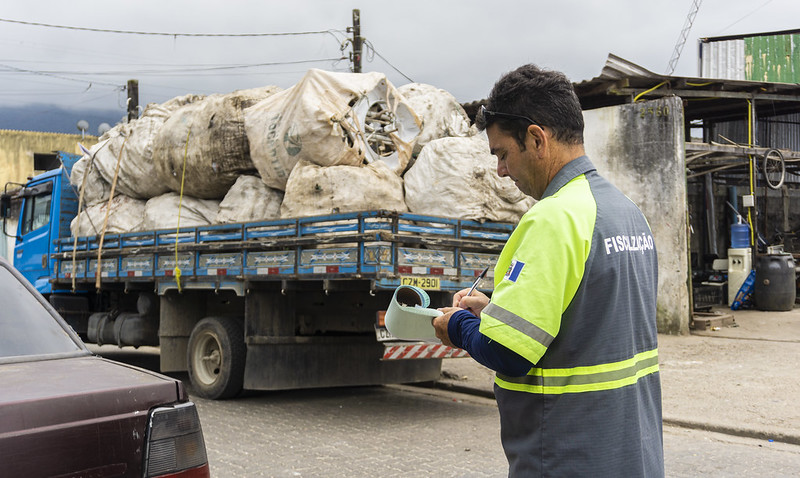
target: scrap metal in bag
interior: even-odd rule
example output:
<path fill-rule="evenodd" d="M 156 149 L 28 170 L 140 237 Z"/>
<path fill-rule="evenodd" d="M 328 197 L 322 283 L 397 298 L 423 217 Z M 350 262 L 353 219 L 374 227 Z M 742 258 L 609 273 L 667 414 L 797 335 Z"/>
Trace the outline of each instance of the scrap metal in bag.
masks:
<path fill-rule="evenodd" d="M 272 96 L 245 110 L 245 126 L 250 146 L 250 156 L 262 179 L 269 187 L 284 190 L 292 170 L 300 160 L 321 166 L 359 166 L 377 162 L 384 163 L 397 174 L 402 174 L 410 161 L 414 143 L 421 129 L 421 121 L 384 75 L 379 73 L 334 73 L 311 68 L 300 81 L 291 88 Z"/>

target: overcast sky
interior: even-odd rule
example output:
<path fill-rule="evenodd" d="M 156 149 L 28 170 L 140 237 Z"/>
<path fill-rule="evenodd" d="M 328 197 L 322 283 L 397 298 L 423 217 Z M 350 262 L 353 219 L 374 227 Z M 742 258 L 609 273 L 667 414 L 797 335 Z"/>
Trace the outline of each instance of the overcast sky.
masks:
<path fill-rule="evenodd" d="M 139 79 L 140 103 L 161 102 L 186 93 L 210 94 L 266 85 L 292 86 L 309 67 L 348 72 L 351 64 L 346 60 L 333 60 L 349 53 L 339 51 L 355 8 L 360 8 L 362 35 L 385 60 L 366 51 L 363 71 L 381 71 L 397 86 L 412 81 L 443 87 L 463 103 L 484 98 L 500 74 L 528 62 L 565 72 L 575 82 L 598 76 L 610 52 L 655 72 L 664 74 L 691 7 L 692 0 L 660 1 L 624 0 L 613 1 L 411 0 L 398 1 L 278 0 L 212 2 L 200 0 L 139 0 L 132 2 L 85 0 L 6 0 L 0 13 L 1 19 L 76 27 L 146 32 L 230 34 L 329 31 L 321 34 L 278 37 L 199 37 L 138 35 L 84 31 L 0 22 L 0 107 L 52 102 L 71 108 L 124 110 L 126 93 L 120 88 L 130 79 Z M 674 75 L 698 76 L 698 38 L 800 28 L 800 2 L 796 0 L 705 0 L 700 7 Z"/>

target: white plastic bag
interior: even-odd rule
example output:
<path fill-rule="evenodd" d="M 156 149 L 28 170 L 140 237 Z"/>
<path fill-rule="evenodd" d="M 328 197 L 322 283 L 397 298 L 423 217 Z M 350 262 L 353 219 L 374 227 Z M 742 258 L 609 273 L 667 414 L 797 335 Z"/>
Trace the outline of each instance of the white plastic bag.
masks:
<path fill-rule="evenodd" d="M 415 163 L 404 176 L 406 203 L 411 212 L 420 214 L 486 221 L 515 223 L 536 201 L 523 194 L 510 178 L 500 178 L 496 172 L 496 158 L 489 153 L 489 145 L 486 139 L 479 135 L 465 138 L 444 138 L 432 141 L 423 148 Z"/>
<path fill-rule="evenodd" d="M 170 192 L 150 199 L 146 203 L 144 210 L 144 219 L 141 230 L 170 229 L 208 225 L 212 223 L 216 216 L 219 209 L 219 201 L 200 199 L 189 196 L 185 196 L 181 199 L 177 193 Z M 180 209 L 180 223 L 179 220 L 179 207 Z"/>
<path fill-rule="evenodd" d="M 76 162 L 73 167 L 70 176 L 70 184 L 74 187 L 78 197 L 80 198 L 81 190 L 83 190 L 83 200 L 82 207 L 89 207 L 107 201 L 110 195 L 111 185 L 105 181 L 89 155 L 84 155 L 81 159 Z M 91 148 L 90 152 L 95 151 L 105 143 L 98 143 Z"/>
<path fill-rule="evenodd" d="M 183 194 L 194 197 L 221 199 L 240 175 L 253 172 L 255 168 L 250 158 L 250 150 L 244 128 L 243 110 L 280 90 L 277 86 L 264 87 L 237 91 L 222 95 L 210 95 L 201 100 L 185 105 L 174 111 L 159 130 L 154 140 L 154 162 L 158 180 L 171 191 L 180 192 L 183 179 Z"/>
<path fill-rule="evenodd" d="M 271 187 L 284 190 L 290 173 L 295 165 L 302 160 L 322 166 L 344 165 L 355 166 L 381 161 L 397 174 L 401 174 L 405 169 L 411 156 L 414 142 L 420 131 L 421 121 L 403 100 L 385 76 L 379 73 L 335 73 L 312 69 L 293 87 L 258 103 L 245 111 L 245 126 L 250 146 L 250 155 L 264 182 Z"/>
<path fill-rule="evenodd" d="M 286 192 L 281 208 L 281 216 L 285 218 L 382 209 L 401 212 L 406 212 L 407 208 L 403 199 L 402 179 L 398 176 L 384 163 L 376 162 L 364 167 L 352 166 L 334 166 L 322 167 L 302 160 L 294 168 L 286 186 Z"/>
<path fill-rule="evenodd" d="M 431 85 L 419 83 L 411 83 L 397 87 L 398 91 L 421 119 L 423 126 L 413 151 L 418 154 L 424 145 L 433 140 L 445 137 L 462 137 L 471 136 L 474 131 L 470 127 L 470 120 L 462 106 L 453 95 L 446 91 Z"/>
<path fill-rule="evenodd" d="M 280 208 L 284 195 L 282 191 L 270 188 L 264 184 L 258 176 L 240 176 L 225 196 L 220 204 L 214 223 L 233 223 L 268 220 L 280 218 Z"/>
<path fill-rule="evenodd" d="M 89 207 L 73 219 L 70 225 L 72 235 L 80 237 L 98 235 L 102 233 L 106 218 L 106 212 L 109 207 L 108 222 L 105 229 L 105 234 L 123 233 L 141 230 L 144 217 L 145 201 L 122 195 L 117 195 L 109 202 L 105 202 Z"/>
<path fill-rule="evenodd" d="M 171 113 L 180 107 L 203 98 L 196 95 L 188 95 L 174 98 L 162 105 L 152 104 L 148 105 L 141 117 L 130 122 L 117 124 L 103 135 L 100 139 L 106 146 L 98 150 L 95 159 L 97 168 L 107 183 L 112 184 L 116 174 L 117 178 L 115 191 L 134 198 L 147 199 L 167 192 L 169 189 L 165 183 L 157 179 L 153 155 L 153 145 L 157 134 Z M 117 173 L 117 162 L 119 162 L 119 172 Z"/>

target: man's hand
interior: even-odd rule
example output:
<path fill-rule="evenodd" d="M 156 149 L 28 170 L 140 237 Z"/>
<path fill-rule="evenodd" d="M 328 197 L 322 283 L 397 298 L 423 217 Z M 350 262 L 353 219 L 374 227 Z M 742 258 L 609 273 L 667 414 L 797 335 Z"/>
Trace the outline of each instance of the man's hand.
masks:
<path fill-rule="evenodd" d="M 444 313 L 443 314 L 432 319 L 432 324 L 435 330 L 436 337 L 446 346 L 454 347 L 454 346 L 449 337 L 448 328 L 449 321 L 453 313 L 461 309 L 457 307 L 446 307 L 437 309 Z"/>
<path fill-rule="evenodd" d="M 473 291 L 471 295 L 466 296 L 470 289 L 463 289 L 455 294 L 453 300 L 453 307 L 456 307 L 468 310 L 475 316 L 480 317 L 481 311 L 489 304 L 489 297 L 477 290 Z"/>

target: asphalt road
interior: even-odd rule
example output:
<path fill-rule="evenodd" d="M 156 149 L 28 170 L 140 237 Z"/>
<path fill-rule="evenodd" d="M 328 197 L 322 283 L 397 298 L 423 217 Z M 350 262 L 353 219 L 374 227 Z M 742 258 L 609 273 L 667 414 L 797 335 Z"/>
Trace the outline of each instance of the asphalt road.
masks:
<path fill-rule="evenodd" d="M 213 401 L 192 397 L 199 408 L 212 475 L 218 477 L 506 477 L 507 466 L 499 440 L 498 414 L 494 400 L 446 391 L 406 386 L 388 386 L 249 393 L 235 400 Z M 795 477 L 800 473 L 800 446 L 671 427 L 664 430 L 666 472 L 669 477 Z M 154 350 L 131 351 L 102 347 L 93 349 L 112 359 L 150 368 L 157 367 L 158 361 Z"/>

